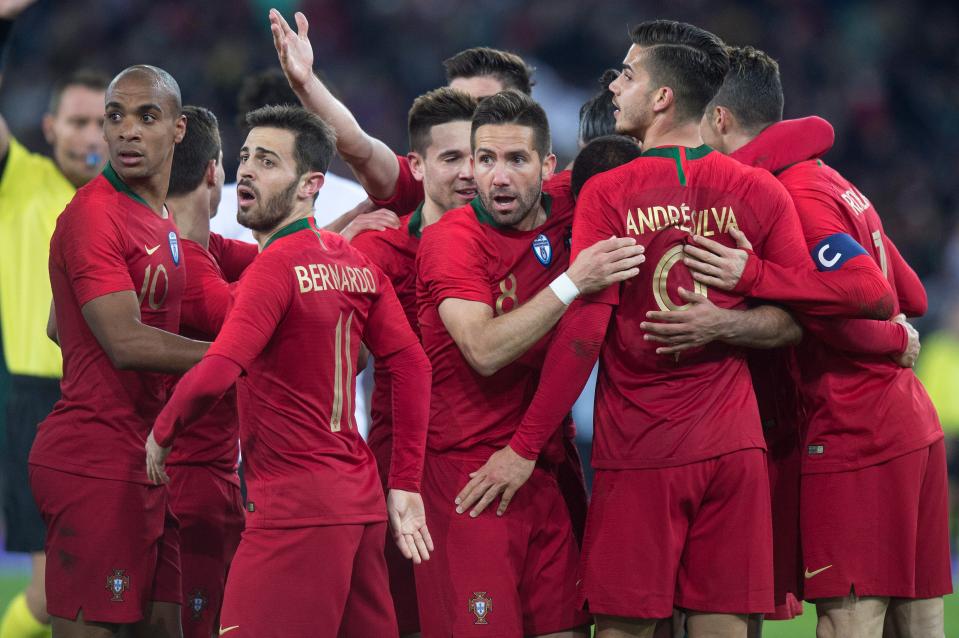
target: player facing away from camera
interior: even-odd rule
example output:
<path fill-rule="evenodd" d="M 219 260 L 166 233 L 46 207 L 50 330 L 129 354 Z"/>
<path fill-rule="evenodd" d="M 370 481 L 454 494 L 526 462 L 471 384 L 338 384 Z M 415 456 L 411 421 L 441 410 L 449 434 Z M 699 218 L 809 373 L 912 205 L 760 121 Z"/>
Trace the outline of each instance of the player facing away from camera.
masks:
<path fill-rule="evenodd" d="M 800 387 L 808 416 L 801 451 L 800 523 L 805 597 L 817 602 L 819 636 L 881 636 L 885 630 L 896 636 L 944 636 L 942 596 L 951 592 L 948 541 L 947 484 L 943 435 L 933 405 L 911 368 L 918 353 L 918 338 L 903 317 L 923 315 L 927 299 L 921 282 L 886 235 L 875 207 L 857 188 L 814 155 L 803 153 L 802 142 L 826 123 L 814 120 L 781 122 L 783 95 L 776 62 L 764 53 L 748 47 L 732 50 L 733 68 L 703 118 L 702 133 L 716 148 L 748 164 L 764 163 L 786 187 L 797 206 L 807 246 L 818 269 L 832 274 L 850 269 L 850 264 L 867 261 L 885 276 L 895 294 L 895 321 L 854 320 L 835 322 L 803 321 L 808 335 L 797 352 Z"/>
<path fill-rule="evenodd" d="M 578 290 L 591 291 L 635 275 L 643 257 L 630 239 L 606 239 L 568 267 L 567 229 L 573 212 L 568 198 L 553 198 L 541 189 L 555 167 L 545 113 L 531 98 L 510 90 L 482 101 L 471 123 L 474 168 L 479 196 L 468 205 L 450 211 L 424 231 L 417 258 L 419 327 L 434 371 L 423 493 L 438 549 L 429 563 L 415 567 L 423 636 L 480 635 L 493 631 L 501 635 L 581 635 L 586 616 L 572 608 L 578 552 L 568 510 L 550 466 L 564 461 L 563 431 L 557 426 L 552 446 L 532 475 L 533 489 L 516 499 L 508 512 L 471 515 L 458 494 L 491 453 L 506 445 L 534 387 L 549 333 Z"/>
<path fill-rule="evenodd" d="M 698 125 L 707 104 L 721 84 L 729 65 L 724 45 L 716 36 L 691 25 L 664 20 L 637 25 L 620 75 L 610 86 L 617 109 L 617 131 L 640 140 L 645 150 L 641 158 L 588 180 L 579 195 L 573 233 L 573 253 L 602 237 L 624 234 L 644 245 L 649 266 L 628 282 L 587 298 L 565 318 L 551 344 L 536 397 L 509 446 L 524 458 L 533 459 L 578 393 L 602 347 L 597 389 L 593 465 L 597 468 L 583 554 L 582 580 L 578 601 L 596 615 L 598 636 L 652 636 L 657 619 L 671 617 L 674 606 L 688 611 L 690 636 L 745 636 L 747 613 L 773 610 L 770 509 L 763 436 L 748 369 L 741 349 L 724 343 L 669 356 L 657 355 L 655 344 L 638 339 L 647 311 L 674 311 L 704 295 L 721 307 L 742 307 L 742 296 L 717 293 L 695 284 L 682 262 L 683 245 L 691 234 L 707 234 L 728 246 L 734 243 L 731 233 L 741 228 L 767 259 L 788 266 L 809 262 L 800 244 L 801 230 L 788 194 L 769 174 L 742 166 L 703 145 Z M 766 337 L 779 338 L 794 321 L 783 310 L 766 306 L 750 310 L 749 319 L 771 326 Z M 522 484 L 522 472 L 508 485 Z"/>
<path fill-rule="evenodd" d="M 166 399 L 166 373 L 181 373 L 197 362 L 209 344 L 177 336 L 185 266 L 177 231 L 164 205 L 175 145 L 186 132 L 176 80 L 160 69 L 143 65 L 126 68 L 107 88 L 104 133 L 111 158 L 103 174 L 81 188 L 60 217 L 51 242 L 49 267 L 56 314 L 56 325 L 64 360 L 61 400 L 40 427 L 30 457 L 30 483 L 47 527 L 47 596 L 55 636 L 117 636 L 122 625 L 136 625 L 137 635 L 179 635 L 180 574 L 176 522 L 169 510 L 166 489 L 152 486 L 143 474 L 142 446 L 151 425 Z"/>
<path fill-rule="evenodd" d="M 184 638 L 207 638 L 216 633 L 227 573 L 245 523 L 237 468 L 239 435 L 236 393 L 232 387 L 209 413 L 197 421 L 179 438 L 177 447 L 167 462 L 171 508 L 179 521 L 181 578 L 184 601 L 180 611 Z M 258 245 L 223 238 L 209 231 L 210 217 L 216 210 L 224 180 L 221 145 L 217 120 L 213 113 L 201 107 L 185 106 L 183 112 L 187 119 L 187 130 L 174 155 L 167 205 L 180 232 L 182 250 L 188 265 L 181 309 L 180 333 L 189 337 L 212 342 L 221 327 L 232 299 L 228 279 L 234 280 L 258 253 Z"/>
<path fill-rule="evenodd" d="M 427 559 L 432 548 L 419 491 L 429 398 L 421 390 L 429 381 L 429 365 L 384 274 L 338 235 L 316 228 L 311 209 L 334 151 L 334 133 L 321 119 L 299 107 L 266 107 L 248 114 L 251 130 L 241 151 L 238 173 L 239 219 L 254 231 L 263 250 L 241 278 L 232 310 L 207 356 L 181 380 L 147 442 L 147 465 L 150 479 L 165 482 L 164 460 L 178 433 L 201 416 L 239 379 L 240 429 L 248 487 L 246 528 L 230 569 L 221 616 L 220 633 L 259 637 L 287 635 L 397 635 L 383 552 L 387 514 L 404 554 L 416 562 Z M 357 357 L 361 341 L 393 371 L 395 438 L 386 507 L 373 455 L 356 430 L 352 407 Z"/>

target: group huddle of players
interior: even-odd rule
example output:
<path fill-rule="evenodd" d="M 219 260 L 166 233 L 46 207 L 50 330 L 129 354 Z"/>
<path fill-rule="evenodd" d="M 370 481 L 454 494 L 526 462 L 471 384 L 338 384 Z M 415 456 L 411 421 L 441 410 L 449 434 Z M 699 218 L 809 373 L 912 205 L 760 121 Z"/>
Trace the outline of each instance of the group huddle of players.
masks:
<path fill-rule="evenodd" d="M 306 18 L 297 13 L 295 30 L 274 10 L 270 22 L 281 68 L 302 105 L 267 105 L 248 114 L 237 176 L 238 221 L 253 231 L 258 247 L 209 233 L 224 179 L 217 119 L 206 109 L 182 105 L 176 80 L 156 67 L 134 65 L 116 76 L 106 90 L 104 132 L 110 159 L 102 173 L 79 191 L 58 219 L 48 257 L 54 304 L 49 329 L 63 352 L 62 398 L 39 428 L 30 456 L 30 484 L 47 528 L 46 598 L 55 636 L 304 636 L 587 636 L 594 621 L 596 636 L 758 636 L 763 615 L 788 618 L 802 598 L 817 602 L 820 636 L 943 636 L 942 596 L 951 591 L 943 436 L 934 409 L 912 370 L 920 344 L 906 318 L 926 311 L 925 289 L 886 235 L 870 200 L 819 158 L 833 146 L 833 127 L 818 117 L 782 121 L 783 94 L 776 62 L 756 49 L 727 47 L 717 36 L 689 24 L 660 20 L 635 26 L 622 67 L 584 108 L 580 152 L 569 170 L 556 166 L 545 111 L 531 97 L 531 70 L 516 54 L 472 48 L 445 61 L 449 84 L 416 98 L 409 113 L 409 155 L 399 155 L 365 131 L 315 74 Z M 346 237 L 317 226 L 312 210 L 334 152 L 348 164 L 374 204 L 398 214 L 399 226 Z M 588 504 L 570 411 L 598 358 L 592 492 Z M 373 358 L 372 426 L 365 443 L 354 422 L 355 381 L 369 351 Z M 248 495 L 242 502 L 235 464 L 241 447 Z"/>

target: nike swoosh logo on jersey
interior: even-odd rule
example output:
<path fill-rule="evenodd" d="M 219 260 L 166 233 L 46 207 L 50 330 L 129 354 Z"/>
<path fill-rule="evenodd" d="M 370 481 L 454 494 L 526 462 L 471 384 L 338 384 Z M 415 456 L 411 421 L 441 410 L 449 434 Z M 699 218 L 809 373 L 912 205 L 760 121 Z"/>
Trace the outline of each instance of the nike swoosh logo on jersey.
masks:
<path fill-rule="evenodd" d="M 223 635 L 235 629 L 239 629 L 239 625 L 235 625 L 235 626 L 228 627 L 226 628 L 220 627 L 218 635 L 222 636 Z"/>
<path fill-rule="evenodd" d="M 811 572 L 809 571 L 808 566 L 805 570 L 804 575 L 806 579 L 810 579 L 819 574 L 832 567 L 833 565 L 831 564 Z"/>
<path fill-rule="evenodd" d="M 147 255 L 151 255 L 157 251 L 159 249 L 160 245 L 158 245 L 152 248 L 147 248 L 145 244 L 144 246 L 145 250 L 147 254 Z"/>

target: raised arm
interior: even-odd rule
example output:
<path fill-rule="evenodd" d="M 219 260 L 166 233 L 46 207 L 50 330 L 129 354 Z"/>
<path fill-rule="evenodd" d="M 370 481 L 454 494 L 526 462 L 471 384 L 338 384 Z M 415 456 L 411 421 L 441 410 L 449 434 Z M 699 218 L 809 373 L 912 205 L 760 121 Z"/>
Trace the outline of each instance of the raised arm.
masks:
<path fill-rule="evenodd" d="M 314 73 L 312 68 L 314 57 L 311 43 L 308 38 L 308 21 L 302 12 L 296 12 L 295 17 L 297 31 L 293 30 L 279 12 L 274 9 L 270 11 L 271 30 L 281 66 L 291 86 L 305 107 L 317 114 L 335 130 L 337 151 L 346 163 L 350 166 L 358 181 L 371 196 L 378 199 L 387 199 L 392 195 L 399 172 L 397 157 L 386 144 L 368 134 L 362 129 L 349 109 L 333 95 Z"/>

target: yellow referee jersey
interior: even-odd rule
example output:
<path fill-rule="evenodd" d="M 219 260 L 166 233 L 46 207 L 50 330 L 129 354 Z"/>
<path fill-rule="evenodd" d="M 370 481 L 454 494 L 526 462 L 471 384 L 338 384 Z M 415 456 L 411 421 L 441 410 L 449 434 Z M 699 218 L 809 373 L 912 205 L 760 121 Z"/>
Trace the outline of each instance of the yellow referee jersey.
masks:
<path fill-rule="evenodd" d="M 49 244 L 57 218 L 77 191 L 49 158 L 30 152 L 16 140 L 11 138 L 6 164 L 0 180 L 0 325 L 7 368 L 12 374 L 56 378 L 62 376 L 61 350 L 46 337 L 46 327 L 52 294 L 48 271 Z"/>

